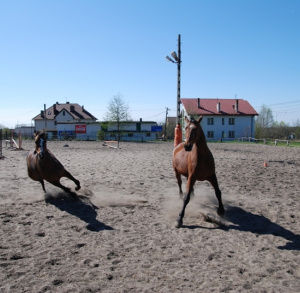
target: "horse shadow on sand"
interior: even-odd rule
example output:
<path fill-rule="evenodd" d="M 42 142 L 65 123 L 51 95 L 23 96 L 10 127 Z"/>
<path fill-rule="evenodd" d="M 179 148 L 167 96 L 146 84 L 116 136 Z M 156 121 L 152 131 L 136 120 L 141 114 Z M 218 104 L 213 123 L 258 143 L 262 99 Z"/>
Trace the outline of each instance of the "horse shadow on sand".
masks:
<path fill-rule="evenodd" d="M 254 233 L 260 235 L 272 235 L 286 239 L 288 242 L 283 246 L 279 246 L 276 248 L 283 250 L 300 250 L 300 235 L 295 234 L 292 232 L 276 223 L 274 223 L 264 216 L 251 213 L 239 207 L 227 207 L 226 214 L 226 219 L 232 223 L 225 228 L 229 230 L 232 229 L 240 231 L 249 232 Z"/>
<path fill-rule="evenodd" d="M 205 228 L 207 229 L 222 229 L 226 231 L 235 230 L 245 232 L 249 232 L 260 235 L 272 235 L 286 239 L 288 242 L 283 246 L 279 246 L 276 248 L 283 250 L 300 250 L 300 235 L 295 234 L 287 229 L 284 228 L 278 224 L 274 223 L 264 216 L 251 213 L 239 207 L 227 206 L 226 209 L 224 220 L 231 223 L 224 224 L 222 220 L 217 220 L 212 217 L 207 216 L 203 214 L 205 221 L 214 223 L 219 226 L 212 228 Z M 193 229 L 198 228 L 204 228 L 200 226 L 184 226 L 187 228 Z M 291 219 L 293 218 L 291 215 Z"/>
<path fill-rule="evenodd" d="M 107 230 L 114 230 L 113 228 L 97 220 L 97 213 L 98 207 L 93 204 L 88 197 L 80 195 L 74 194 L 68 194 L 64 192 L 60 192 L 51 197 L 46 199 L 46 203 L 51 204 L 56 207 L 62 211 L 65 211 L 70 214 L 74 216 L 87 223 L 86 228 L 91 231 L 96 232 Z"/>

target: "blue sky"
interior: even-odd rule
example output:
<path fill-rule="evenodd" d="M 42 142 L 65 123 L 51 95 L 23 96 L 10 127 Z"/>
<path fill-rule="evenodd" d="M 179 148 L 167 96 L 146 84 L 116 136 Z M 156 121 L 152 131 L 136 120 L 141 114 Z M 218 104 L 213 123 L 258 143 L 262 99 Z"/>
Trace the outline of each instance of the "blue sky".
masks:
<path fill-rule="evenodd" d="M 177 66 L 165 60 L 165 56 L 177 50 L 177 37 L 181 34 L 182 65 L 181 70 L 181 98 L 235 98 L 246 99 L 259 112 L 263 104 L 271 108 L 275 119 L 292 124 L 300 117 L 300 1 L 296 0 L 163 0 L 36 0 L 0 0 L 0 124 L 10 127 L 20 124 L 30 124 L 33 117 L 43 109 L 45 103 L 47 108 L 56 102 L 64 103 L 68 101 L 82 105 L 101 121 L 104 117 L 109 102 L 113 96 L 120 94 L 129 105 L 131 117 L 135 120 L 139 119 L 164 122 L 166 107 L 170 108 L 169 116 L 176 116 Z"/>

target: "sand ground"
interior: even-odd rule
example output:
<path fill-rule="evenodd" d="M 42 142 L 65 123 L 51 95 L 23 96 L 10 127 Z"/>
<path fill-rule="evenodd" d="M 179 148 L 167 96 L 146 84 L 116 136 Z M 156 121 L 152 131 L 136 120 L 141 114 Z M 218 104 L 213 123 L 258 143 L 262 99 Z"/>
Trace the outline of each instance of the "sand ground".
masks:
<path fill-rule="evenodd" d="M 300 214 L 299 210 L 300 174 L 300 149 L 296 148 L 250 144 L 211 143 L 209 146 L 215 158 L 217 173 L 226 213 L 223 220 L 216 215 L 217 202 L 213 190 L 207 182 L 196 182 L 195 195 L 187 207 L 183 228 L 176 229 L 174 225 L 182 204 L 171 163 L 173 142 L 137 143 L 120 143 L 121 149 L 104 148 L 101 142 L 66 142 L 48 142 L 48 147 L 81 184 L 83 188 L 77 192 L 79 199 L 75 200 L 59 189 L 46 182 L 47 195 L 45 199 L 40 183 L 33 181 L 28 177 L 26 167 L 26 155 L 34 145 L 33 141 L 23 141 L 23 151 L 14 151 L 3 148 L 4 159 L 0 161 L 0 292 L 300 292 Z M 62 179 L 62 184 L 74 188 L 75 184 L 67 179 Z M 210 215 L 216 222 L 206 222 L 204 215 Z M 265 160 L 268 164 L 267 168 L 263 166 Z"/>

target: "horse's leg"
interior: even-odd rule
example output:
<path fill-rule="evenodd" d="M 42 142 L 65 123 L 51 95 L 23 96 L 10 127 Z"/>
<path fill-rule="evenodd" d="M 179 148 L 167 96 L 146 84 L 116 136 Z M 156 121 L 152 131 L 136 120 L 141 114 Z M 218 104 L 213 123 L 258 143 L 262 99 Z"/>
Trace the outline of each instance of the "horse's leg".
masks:
<path fill-rule="evenodd" d="M 55 181 L 49 182 L 55 186 L 60 188 L 64 190 L 65 192 L 70 193 L 71 193 L 71 189 L 64 186 L 58 181 Z"/>
<path fill-rule="evenodd" d="M 218 215 L 223 216 L 225 211 L 223 205 L 221 196 L 221 192 L 219 188 L 217 179 L 216 174 L 213 174 L 208 180 L 211 184 L 215 190 L 215 193 L 219 203 L 219 206 L 217 211 Z"/>
<path fill-rule="evenodd" d="M 41 183 L 44 193 L 46 193 L 44 182 L 44 181 L 45 180 L 41 179 L 38 181 Z"/>
<path fill-rule="evenodd" d="M 183 192 L 182 191 L 182 185 L 181 174 L 176 170 L 175 169 L 175 174 L 179 188 L 179 193 L 181 196 Z"/>
<path fill-rule="evenodd" d="M 75 189 L 76 191 L 80 189 L 81 188 L 80 183 L 77 179 L 75 179 L 66 169 L 65 171 L 65 175 L 63 175 L 73 181 L 76 185 Z"/>
<path fill-rule="evenodd" d="M 190 200 L 191 193 L 193 192 L 193 187 L 196 181 L 196 180 L 193 175 L 188 177 L 187 186 L 187 193 L 183 200 L 183 207 L 181 211 L 177 220 L 176 227 L 176 228 L 180 228 L 182 226 L 183 222 L 183 218 L 185 214 L 185 209 Z"/>

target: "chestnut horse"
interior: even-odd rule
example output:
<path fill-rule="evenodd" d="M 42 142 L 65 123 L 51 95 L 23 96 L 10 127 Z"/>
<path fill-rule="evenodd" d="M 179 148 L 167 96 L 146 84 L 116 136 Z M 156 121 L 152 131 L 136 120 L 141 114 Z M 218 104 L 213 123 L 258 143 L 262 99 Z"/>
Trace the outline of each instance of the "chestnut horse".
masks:
<path fill-rule="evenodd" d="M 45 180 L 54 185 L 61 188 L 66 192 L 71 193 L 71 190 L 60 183 L 60 177 L 66 177 L 73 181 L 76 185 L 75 191 L 81 189 L 80 182 L 73 177 L 56 158 L 47 148 L 46 141 L 46 136 L 44 131 L 39 132 L 35 133 L 35 149 L 29 152 L 27 156 L 27 168 L 29 177 L 34 180 L 40 182 L 45 193 L 46 193 L 44 182 Z"/>
<path fill-rule="evenodd" d="M 222 203 L 221 194 L 215 172 L 215 165 L 213 156 L 207 145 L 204 133 L 200 124 L 202 116 L 197 120 L 192 119 L 190 120 L 185 116 L 186 125 L 185 132 L 186 140 L 175 147 L 173 151 L 173 166 L 177 180 L 180 194 L 182 194 L 181 183 L 182 185 L 181 175 L 187 177 L 186 195 L 183 200 L 183 207 L 177 220 L 176 227 L 178 228 L 182 226 L 186 207 L 190 200 L 191 193 L 193 192 L 193 188 L 196 181 L 202 181 L 206 180 L 210 182 L 214 189 L 219 205 L 217 212 L 220 216 L 224 214 L 224 208 Z"/>

